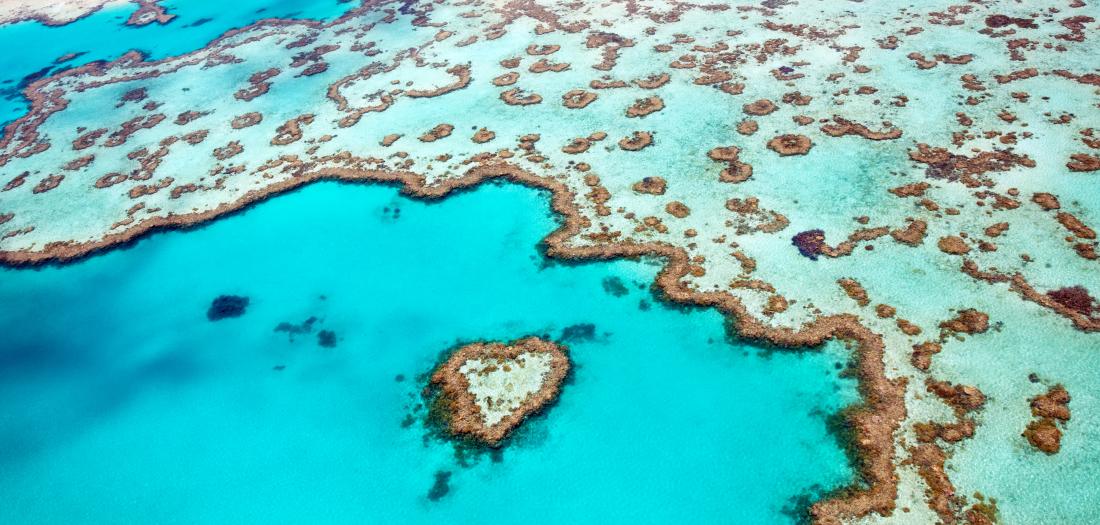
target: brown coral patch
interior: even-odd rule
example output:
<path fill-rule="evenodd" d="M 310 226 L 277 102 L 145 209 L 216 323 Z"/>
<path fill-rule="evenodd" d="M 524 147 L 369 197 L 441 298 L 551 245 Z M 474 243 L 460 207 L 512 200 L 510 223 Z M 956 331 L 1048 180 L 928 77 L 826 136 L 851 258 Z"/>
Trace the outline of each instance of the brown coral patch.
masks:
<path fill-rule="evenodd" d="M 252 74 L 249 79 L 249 86 L 238 90 L 234 95 L 235 98 L 244 101 L 250 101 L 268 92 L 272 83 L 269 81 L 280 73 L 279 68 L 269 68 L 269 69 Z"/>
<path fill-rule="evenodd" d="M 986 396 L 976 387 L 969 385 L 954 384 L 947 381 L 939 381 L 929 378 L 925 382 L 927 391 L 937 396 L 955 411 L 957 417 L 961 417 L 970 412 L 980 409 L 986 403 Z"/>
<path fill-rule="evenodd" d="M 209 134 L 209 130 L 204 129 L 198 130 L 182 135 L 181 137 L 184 141 L 191 145 L 196 145 L 204 141 Z"/>
<path fill-rule="evenodd" d="M 1060 209 L 1060 203 L 1057 197 L 1053 194 L 1042 192 L 1038 192 L 1032 195 L 1032 201 L 1040 206 L 1043 210 L 1048 211 Z"/>
<path fill-rule="evenodd" d="M 694 85 L 710 85 L 726 83 L 733 78 L 729 72 L 723 71 L 711 70 L 704 67 L 703 70 L 705 74 L 692 80 Z"/>
<path fill-rule="evenodd" d="M 769 296 L 763 309 L 762 313 L 767 316 L 772 316 L 777 313 L 781 313 L 785 311 L 789 308 L 789 303 L 787 299 L 781 295 L 775 294 Z"/>
<path fill-rule="evenodd" d="M 1060 445 L 1062 434 L 1056 423 L 1064 423 L 1071 418 L 1069 403 L 1071 399 L 1070 395 L 1063 385 L 1059 384 L 1052 387 L 1044 394 L 1036 396 L 1030 399 L 1031 413 L 1036 419 L 1029 423 L 1022 435 L 1026 438 L 1031 445 L 1043 452 L 1049 454 L 1054 454 L 1060 451 Z"/>
<path fill-rule="evenodd" d="M 575 89 L 567 92 L 562 96 L 564 106 L 571 109 L 580 109 L 585 107 L 597 99 L 598 94 L 581 89 Z"/>
<path fill-rule="evenodd" d="M 916 162 L 927 164 L 926 176 L 935 179 L 944 179 L 950 181 L 961 180 L 967 187 L 978 187 L 985 183 L 978 177 L 987 173 L 1006 171 L 1017 166 L 1033 168 L 1036 164 L 1034 160 L 1025 155 L 1019 155 L 1009 151 L 996 150 L 992 152 L 982 151 L 971 157 L 953 154 L 942 148 L 933 148 L 918 142 L 916 150 L 910 150 L 909 157 Z"/>
<path fill-rule="evenodd" d="M 860 283 L 854 279 L 848 278 L 842 278 L 837 280 L 837 283 L 842 289 L 848 297 L 857 302 L 858 306 L 867 306 L 870 302 L 869 297 L 866 291 Z"/>
<path fill-rule="evenodd" d="M 973 308 L 960 310 L 954 318 L 941 322 L 939 326 L 942 330 L 948 333 L 965 334 L 972 334 L 983 333 L 987 331 L 989 327 L 989 315 Z"/>
<path fill-rule="evenodd" d="M 1096 239 L 1096 233 L 1073 214 L 1063 211 L 1056 214 L 1056 219 L 1064 228 L 1077 237 L 1090 240 Z"/>
<path fill-rule="evenodd" d="M 923 342 L 913 346 L 913 352 L 911 356 L 911 364 L 920 371 L 928 371 L 931 365 L 931 357 L 943 350 L 940 343 L 928 341 L 929 342 Z"/>
<path fill-rule="evenodd" d="M 998 237 L 1010 228 L 1009 223 L 1005 222 L 1000 222 L 991 225 L 984 229 L 985 236 L 994 237 Z"/>
<path fill-rule="evenodd" d="M 442 123 L 437 125 L 417 138 L 422 142 L 429 143 L 450 136 L 455 128 L 452 124 Z"/>
<path fill-rule="evenodd" d="M 218 160 L 226 160 L 235 156 L 243 152 L 243 147 L 239 141 L 232 141 L 222 147 L 215 148 L 212 155 Z"/>
<path fill-rule="evenodd" d="M 753 134 L 758 131 L 759 127 L 758 123 L 754 120 L 746 119 L 739 122 L 736 128 L 737 132 L 743 135 L 749 136 Z"/>
<path fill-rule="evenodd" d="M 95 145 L 95 143 L 100 137 L 108 132 L 108 128 L 99 128 L 84 133 L 78 136 L 72 143 L 73 149 L 78 151 Z"/>
<path fill-rule="evenodd" d="M 500 87 L 512 85 L 518 81 L 519 77 L 519 73 L 515 72 L 508 72 L 492 79 L 492 84 Z"/>
<path fill-rule="evenodd" d="M 544 45 L 530 44 L 526 49 L 527 54 L 534 56 L 543 56 L 552 54 L 560 50 L 561 46 L 552 44 L 548 45 Z"/>
<path fill-rule="evenodd" d="M 813 144 L 810 138 L 799 134 L 781 134 L 768 141 L 767 147 L 782 156 L 801 155 L 805 155 L 812 148 Z"/>
<path fill-rule="evenodd" d="M 134 186 L 129 190 L 128 194 L 131 199 L 136 199 L 145 196 L 154 194 L 163 189 L 171 185 L 175 180 L 169 176 L 152 184 L 143 184 Z"/>
<path fill-rule="evenodd" d="M 628 87 L 628 83 L 621 80 L 612 80 L 596 79 L 589 82 L 589 87 L 593 89 L 615 89 Z"/>
<path fill-rule="evenodd" d="M 636 79 L 632 81 L 635 85 L 644 89 L 656 89 L 668 83 L 672 79 L 668 73 L 661 73 L 659 74 L 654 74 L 644 78 Z"/>
<path fill-rule="evenodd" d="M 798 91 L 790 92 L 783 95 L 781 100 L 785 103 L 798 106 L 807 106 L 812 100 L 813 96 L 804 95 Z"/>
<path fill-rule="evenodd" d="M 927 228 L 927 222 L 919 219 L 910 222 L 905 229 L 894 229 L 889 234 L 898 242 L 910 246 L 917 246 L 923 243 Z"/>
<path fill-rule="evenodd" d="M 626 111 L 627 117 L 643 117 L 653 113 L 659 111 L 665 107 L 662 99 L 657 96 L 652 96 L 641 99 L 637 99 Z"/>
<path fill-rule="evenodd" d="M 966 243 L 964 239 L 958 236 L 944 236 L 938 240 L 937 245 L 940 250 L 945 253 L 955 255 L 962 255 L 966 254 L 970 251 L 970 247 Z"/>
<path fill-rule="evenodd" d="M 496 136 L 494 132 L 482 127 L 474 133 L 471 139 L 474 143 L 481 144 L 493 140 Z"/>
<path fill-rule="evenodd" d="M 1025 430 L 1022 434 L 1033 447 L 1047 454 L 1057 454 L 1060 450 L 1060 443 L 1062 434 L 1056 425 L 1054 421 L 1048 418 L 1044 418 L 1030 421 Z"/>
<path fill-rule="evenodd" d="M 185 125 L 211 113 L 209 112 L 200 112 L 192 110 L 188 110 L 177 115 L 173 122 L 175 125 Z"/>
<path fill-rule="evenodd" d="M 901 332 L 906 335 L 910 336 L 914 336 L 919 335 L 922 331 L 920 327 L 906 319 L 898 318 L 896 321 L 896 325 Z"/>
<path fill-rule="evenodd" d="M 93 162 L 96 157 L 93 155 L 86 155 L 72 160 L 63 165 L 63 169 L 67 171 L 74 171 L 79 170 L 87 166 Z"/>
<path fill-rule="evenodd" d="M 690 213 L 690 208 L 683 203 L 678 201 L 673 201 L 666 204 L 665 211 L 676 218 L 686 218 Z"/>
<path fill-rule="evenodd" d="M 98 178 L 94 184 L 95 188 L 106 188 L 125 181 L 128 180 L 128 176 L 120 173 L 109 173 L 99 178 Z"/>
<path fill-rule="evenodd" d="M 760 99 L 742 106 L 743 112 L 749 115 L 758 116 L 762 116 L 767 115 L 775 111 L 777 107 L 773 102 L 767 99 Z"/>
<path fill-rule="evenodd" d="M 1067 421 L 1071 418 L 1071 414 L 1068 405 L 1071 400 L 1071 396 L 1063 385 L 1059 384 L 1052 387 L 1044 394 L 1035 397 L 1030 400 L 1032 414 L 1037 417 L 1056 419 L 1062 421 Z"/>
<path fill-rule="evenodd" d="M 708 152 L 708 157 L 717 162 L 723 162 L 727 163 L 727 167 L 722 170 L 719 177 L 720 182 L 739 183 L 747 180 L 753 175 L 753 169 L 751 165 L 738 160 L 739 156 L 740 150 L 737 146 L 715 147 Z"/>
<path fill-rule="evenodd" d="M 1079 153 L 1071 155 L 1071 161 L 1067 162 L 1066 166 L 1070 171 L 1079 172 L 1090 172 L 1100 170 L 1100 156 Z"/>
<path fill-rule="evenodd" d="M 891 140 L 896 139 L 902 136 L 902 130 L 893 126 L 887 122 L 883 122 L 884 128 L 882 131 L 873 131 L 863 124 L 851 121 L 838 116 L 833 116 L 833 122 L 822 126 L 821 130 L 828 135 L 834 137 L 841 137 L 847 135 L 856 135 L 871 140 Z"/>
<path fill-rule="evenodd" d="M 263 115 L 258 112 L 249 112 L 233 118 L 230 124 L 233 129 L 242 129 L 253 126 L 260 123 L 263 119 Z"/>
<path fill-rule="evenodd" d="M 904 463 L 916 466 L 918 473 L 927 485 L 926 495 L 929 507 L 938 515 L 943 523 L 955 523 L 954 519 L 956 503 L 954 499 L 955 495 L 955 488 L 946 474 L 944 467 L 946 459 L 946 455 L 942 449 L 934 444 L 926 443 L 908 448 L 910 456 Z"/>
<path fill-rule="evenodd" d="M 953 423 L 927 422 L 914 424 L 914 430 L 918 441 L 924 443 L 931 443 L 937 440 L 942 440 L 949 443 L 955 443 L 973 437 L 976 427 L 976 423 L 973 419 L 965 418 Z"/>
<path fill-rule="evenodd" d="M 579 137 L 571 140 L 571 142 L 562 148 L 562 152 L 569 154 L 577 154 L 585 152 L 590 148 L 592 142 L 589 138 Z"/>
<path fill-rule="evenodd" d="M 506 104 L 518 106 L 526 106 L 541 103 L 542 99 L 541 95 L 534 93 L 527 94 L 517 87 L 500 93 L 500 97 Z"/>
<path fill-rule="evenodd" d="M 167 118 L 164 114 L 158 113 L 143 117 L 139 116 L 133 118 L 121 124 L 118 130 L 110 134 L 104 144 L 105 147 L 115 147 L 120 146 L 126 143 L 132 135 L 143 129 L 152 129 Z"/>
<path fill-rule="evenodd" d="M 647 131 L 634 131 L 631 136 L 622 138 L 618 143 L 619 147 L 626 151 L 638 151 L 645 148 L 653 143 L 653 134 Z"/>
<path fill-rule="evenodd" d="M 723 92 L 730 95 L 738 95 L 744 92 L 745 85 L 742 83 L 724 82 L 726 83 L 719 84 L 718 88 Z"/>
<path fill-rule="evenodd" d="M 34 194 L 44 193 L 57 187 L 65 177 L 64 175 L 51 174 L 40 180 L 32 190 Z"/>
<path fill-rule="evenodd" d="M 528 70 L 535 74 L 547 72 L 561 72 L 570 68 L 570 63 L 552 63 L 543 57 L 529 66 Z"/>
<path fill-rule="evenodd" d="M 125 25 L 138 27 L 154 23 L 166 24 L 176 18 L 176 15 L 168 13 L 164 7 L 158 4 L 158 0 L 135 0 L 139 7 L 126 20 Z"/>
<path fill-rule="evenodd" d="M 469 66 L 464 64 L 460 64 L 451 67 L 446 70 L 447 73 L 457 78 L 452 82 L 438 87 L 427 89 L 410 89 L 405 92 L 405 96 L 413 98 L 430 98 L 435 97 L 456 91 L 467 87 L 471 81 L 472 77 Z"/>
<path fill-rule="evenodd" d="M 665 193 L 667 185 L 666 180 L 658 176 L 644 177 L 641 181 L 635 183 L 632 188 L 635 192 L 647 194 L 662 195 Z"/>
<path fill-rule="evenodd" d="M 304 114 L 287 121 L 276 129 L 276 134 L 270 141 L 271 145 L 288 145 L 301 139 L 303 135 L 302 126 L 313 123 L 314 117 L 312 114 Z"/>
<path fill-rule="evenodd" d="M 751 178 L 753 172 L 753 168 L 750 164 L 739 161 L 732 161 L 728 163 L 727 167 L 722 169 L 719 175 L 719 181 L 730 183 L 739 183 L 744 182 Z"/>
<path fill-rule="evenodd" d="M 738 160 L 740 151 L 740 148 L 736 146 L 729 146 L 725 147 L 718 147 L 714 148 L 708 152 L 708 157 L 712 160 L 720 162 L 729 162 Z"/>

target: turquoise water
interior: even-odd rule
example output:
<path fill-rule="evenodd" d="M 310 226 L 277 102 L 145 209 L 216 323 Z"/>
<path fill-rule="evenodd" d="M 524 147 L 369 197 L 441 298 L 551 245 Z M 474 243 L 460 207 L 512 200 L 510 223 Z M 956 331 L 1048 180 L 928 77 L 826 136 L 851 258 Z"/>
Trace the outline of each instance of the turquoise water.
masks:
<path fill-rule="evenodd" d="M 240 0 L 232 2 L 217 0 L 185 0 L 159 3 L 177 17 L 169 23 L 132 27 L 123 25 L 137 6 L 130 5 L 104 10 L 64 26 L 51 27 L 32 21 L 6 26 L 0 33 L 0 48 L 5 50 L 0 69 L 0 126 L 25 114 L 28 106 L 19 84 L 26 77 L 40 78 L 67 68 L 98 60 L 113 60 L 130 50 L 140 50 L 151 59 L 159 59 L 199 49 L 228 30 L 246 26 L 263 18 L 295 18 L 325 20 L 338 17 L 356 4 L 331 0 L 278 0 Z M 54 61 L 67 53 L 84 53 L 73 60 L 60 64 Z"/>
<path fill-rule="evenodd" d="M 648 288 L 659 266 L 647 261 L 565 265 L 543 259 L 536 243 L 556 225 L 545 194 L 513 185 L 490 185 L 434 203 L 406 200 L 390 187 L 321 183 L 193 231 L 161 234 L 73 265 L 32 270 L 0 270 L 0 451 L 0 523 L 390 522 L 683 522 L 786 523 L 797 498 L 845 484 L 852 475 L 844 454 L 826 428 L 826 417 L 856 399 L 854 381 L 838 377 L 838 365 L 848 358 L 836 345 L 819 352 L 772 352 L 727 338 L 717 312 L 671 308 L 656 302 Z M 452 445 L 428 433 L 415 410 L 424 375 L 455 342 L 543 334 L 558 338 L 566 326 L 592 323 L 596 337 L 570 340 L 576 370 L 556 407 L 525 424 L 501 454 L 458 458 Z M 251 301 L 244 316 L 210 323 L 205 310 L 221 294 L 247 295 Z M 273 329 L 281 322 L 299 323 L 317 316 L 313 332 L 290 337 Z M 427 497 L 438 472 L 450 472 L 447 492 L 435 501 Z M 337 347 L 319 347 L 317 330 L 335 331 Z"/>

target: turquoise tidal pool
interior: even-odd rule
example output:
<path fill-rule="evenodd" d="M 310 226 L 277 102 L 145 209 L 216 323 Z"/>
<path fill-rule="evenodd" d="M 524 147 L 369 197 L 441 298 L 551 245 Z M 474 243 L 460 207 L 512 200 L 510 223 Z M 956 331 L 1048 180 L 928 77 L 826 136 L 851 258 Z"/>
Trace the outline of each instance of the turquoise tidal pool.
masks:
<path fill-rule="evenodd" d="M 548 211 L 548 194 L 520 186 L 491 184 L 432 203 L 405 199 L 393 187 L 318 183 L 191 231 L 162 233 L 68 266 L 0 270 L 0 523 L 332 523 L 640 522 L 791 523 L 804 502 L 851 481 L 853 469 L 827 423 L 838 410 L 858 400 L 854 381 L 840 373 L 849 356 L 839 344 L 803 352 L 776 351 L 729 338 L 719 313 L 664 305 L 649 290 L 660 261 L 567 264 L 543 258 L 538 243 L 558 222 Z M 569 345 L 575 369 L 556 406 L 526 422 L 499 453 L 462 453 L 425 427 L 420 395 L 426 373 L 457 343 L 481 339 L 509 340 L 531 334 L 546 334 Z M 224 293 L 250 298 L 241 317 L 208 321 L 210 302 Z M 321 330 L 335 333 L 335 346 L 319 344 Z"/>

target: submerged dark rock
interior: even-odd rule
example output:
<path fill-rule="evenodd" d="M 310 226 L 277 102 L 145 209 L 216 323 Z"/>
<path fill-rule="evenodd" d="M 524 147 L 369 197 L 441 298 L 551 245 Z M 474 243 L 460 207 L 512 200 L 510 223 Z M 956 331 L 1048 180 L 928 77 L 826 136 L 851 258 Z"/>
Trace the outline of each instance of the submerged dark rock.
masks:
<path fill-rule="evenodd" d="M 198 27 L 210 22 L 214 19 L 205 17 L 199 19 L 188 25 L 183 27 Z"/>
<path fill-rule="evenodd" d="M 591 323 L 580 323 L 565 327 L 562 331 L 561 340 L 566 342 L 587 341 L 592 341 L 595 337 L 595 325 Z"/>
<path fill-rule="evenodd" d="M 291 341 L 293 341 L 294 336 L 307 333 L 311 333 L 313 326 L 318 320 L 314 315 L 299 324 L 293 324 L 285 321 L 278 324 L 273 331 L 278 332 L 283 332 L 287 333 Z"/>
<path fill-rule="evenodd" d="M 610 295 L 617 297 L 621 297 L 630 292 L 621 279 L 617 277 L 608 277 L 602 280 L 602 284 L 604 291 Z"/>
<path fill-rule="evenodd" d="M 210 321 L 217 321 L 225 318 L 238 317 L 244 314 L 249 303 L 249 298 L 241 296 L 227 295 L 221 295 L 214 299 L 210 307 L 207 312 L 207 316 Z"/>
<path fill-rule="evenodd" d="M 450 471 L 437 471 L 435 474 L 435 480 L 433 485 L 429 491 L 427 496 L 430 501 L 438 501 L 449 493 L 449 480 L 452 474 Z"/>
<path fill-rule="evenodd" d="M 318 343 L 321 347 L 328 348 L 334 348 L 337 343 L 336 335 L 334 331 L 330 330 L 321 330 L 318 334 Z"/>

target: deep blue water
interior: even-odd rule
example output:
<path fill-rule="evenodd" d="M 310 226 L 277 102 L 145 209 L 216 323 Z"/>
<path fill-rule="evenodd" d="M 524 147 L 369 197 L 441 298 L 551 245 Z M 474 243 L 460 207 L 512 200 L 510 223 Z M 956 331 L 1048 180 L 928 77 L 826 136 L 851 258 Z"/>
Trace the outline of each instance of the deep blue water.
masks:
<path fill-rule="evenodd" d="M 154 60 L 185 53 L 201 48 L 230 29 L 242 27 L 264 18 L 297 18 L 323 20 L 332 19 L 358 4 L 331 0 L 237 0 L 230 2 L 222 0 L 161 1 L 161 4 L 178 17 L 164 25 L 155 23 L 139 27 L 124 26 L 125 22 L 137 7 L 129 5 L 101 11 L 67 25 L 58 27 L 49 27 L 33 21 L 6 26 L 0 33 L 0 87 L 0 126 L 18 118 L 26 112 L 28 105 L 22 93 L 22 83 L 55 73 L 61 70 L 99 60 L 112 60 L 131 50 L 140 50 Z M 78 58 L 60 64 L 54 62 L 67 53 L 82 53 Z"/>
<path fill-rule="evenodd" d="M 556 224 L 544 193 L 512 185 L 491 185 L 434 203 L 410 201 L 388 187 L 321 183 L 193 231 L 157 234 L 133 245 L 60 268 L 0 271 L 0 523 L 246 523 L 356 522 L 360 523 L 625 522 L 785 523 L 794 497 L 844 484 L 852 475 L 846 459 L 826 427 L 825 417 L 856 398 L 853 381 L 838 378 L 837 365 L 847 358 L 840 351 L 777 353 L 727 339 L 721 317 L 713 311 L 685 311 L 657 303 L 648 288 L 658 265 L 642 261 L 564 265 L 544 260 L 536 245 Z M 569 339 L 576 371 L 556 406 L 525 424 L 501 454 L 457 458 L 453 445 L 427 432 L 416 407 L 424 375 L 455 342 L 545 334 L 559 339 L 566 327 L 591 323 L 595 337 Z M 251 299 L 244 316 L 212 322 L 205 317 L 208 306 L 218 294 L 238 294 Z M 312 331 L 293 336 L 274 330 L 282 322 L 297 324 L 316 316 Z M 336 347 L 319 346 L 317 332 L 335 331 Z M 435 495 L 428 497 L 438 473 L 449 473 Z"/>

